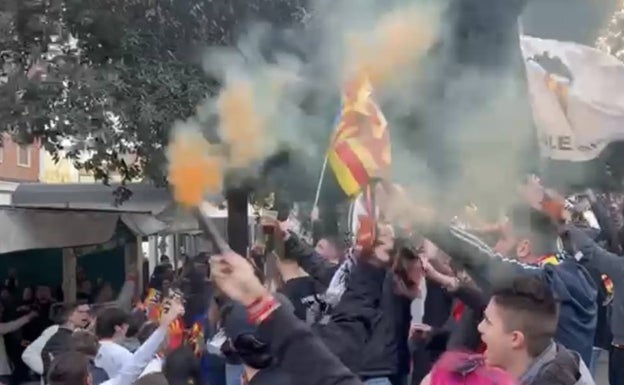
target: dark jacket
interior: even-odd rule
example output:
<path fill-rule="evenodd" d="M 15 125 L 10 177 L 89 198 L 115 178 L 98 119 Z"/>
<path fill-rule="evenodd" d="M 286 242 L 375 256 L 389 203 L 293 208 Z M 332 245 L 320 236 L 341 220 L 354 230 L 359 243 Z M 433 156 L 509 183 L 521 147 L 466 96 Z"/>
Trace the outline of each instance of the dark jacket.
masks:
<path fill-rule="evenodd" d="M 442 249 L 457 263 L 467 270 L 484 293 L 490 293 L 492 286 L 502 284 L 517 274 L 542 274 L 561 303 L 560 316 L 556 338 L 558 342 L 570 349 L 578 352 L 585 362 L 591 362 L 592 350 L 597 319 L 597 309 L 596 302 L 597 290 L 587 270 L 573 258 L 566 258 L 558 265 L 535 266 L 523 264 L 515 260 L 507 259 L 497 253 L 475 236 L 455 226 L 430 228 L 425 235 Z"/>
<path fill-rule="evenodd" d="M 410 355 L 408 345 L 409 330 L 411 318 L 410 309 L 410 300 L 394 293 L 392 273 L 388 272 L 383 283 L 383 290 L 379 305 L 380 311 L 377 316 L 370 339 L 365 348 L 362 360 L 362 364 L 357 373 L 364 379 L 380 377 L 389 377 L 409 374 L 410 364 Z"/>
<path fill-rule="evenodd" d="M 576 249 L 582 253 L 583 257 L 588 263 L 602 274 L 608 275 L 613 283 L 613 287 L 614 291 L 613 295 L 611 321 L 611 331 L 613 334 L 613 343 L 618 344 L 624 344 L 624 330 L 621 326 L 624 322 L 624 258 L 605 250 L 598 245 L 582 231 L 570 225 L 567 229 L 567 234 Z"/>
<path fill-rule="evenodd" d="M 426 283 L 427 292 L 425 299 L 423 319 L 423 323 L 431 326 L 434 328 L 439 328 L 444 325 L 450 316 L 453 305 L 453 296 L 449 293 L 439 284 L 428 279 Z"/>
<path fill-rule="evenodd" d="M 43 366 L 43 371 L 42 376 L 46 378 L 52 359 L 65 352 L 69 351 L 70 347 L 70 342 L 73 331 L 64 327 L 60 327 L 56 333 L 48 340 L 42 350 L 41 355 Z"/>
<path fill-rule="evenodd" d="M 345 291 L 339 302 L 332 311 L 330 321 L 326 324 L 316 324 L 311 328 L 324 342 L 333 353 L 350 369 L 361 376 L 361 370 L 369 355 L 361 353 L 370 348 L 370 344 L 374 341 L 374 333 L 382 318 L 380 303 L 382 296 L 382 288 L 384 284 L 385 270 L 376 268 L 364 263 L 356 263 L 353 269 Z"/>
<path fill-rule="evenodd" d="M 587 367 L 576 352 L 571 351 L 559 344 L 553 344 L 534 360 L 532 364 L 519 380 L 519 385 L 594 385 L 594 381 Z"/>
<path fill-rule="evenodd" d="M 251 380 L 248 381 L 247 385 L 289 385 L 294 384 L 290 379 L 290 377 L 284 373 L 284 371 L 278 368 L 270 368 L 261 370 L 254 375 Z"/>
<path fill-rule="evenodd" d="M 361 357 L 361 362 L 357 367 L 353 366 L 352 357 L 342 354 L 337 354 L 345 364 L 362 378 L 389 377 L 399 374 L 407 374 L 409 367 L 409 354 L 407 344 L 407 336 L 409 332 L 409 301 L 396 296 L 393 291 L 391 274 L 386 274 L 383 284 L 382 296 L 376 305 L 378 309 L 372 322 L 372 334 L 369 341 L 364 349 L 357 354 Z M 327 261 L 315 252 L 313 248 L 300 241 L 296 236 L 292 235 L 285 243 L 285 253 L 287 257 L 295 259 L 304 270 L 323 285 L 329 285 L 334 274 L 339 267 Z M 329 346 L 336 345 L 341 346 L 332 338 L 323 338 Z M 349 280 L 348 287 L 353 277 L 353 273 Z"/>
<path fill-rule="evenodd" d="M 611 299 L 604 282 L 600 271 L 593 266 L 590 262 L 584 259 L 580 261 L 587 270 L 592 278 L 597 288 L 597 324 L 594 342 L 594 346 L 595 346 L 609 351 L 613 337 L 611 332 L 611 328 L 608 315 L 610 308 L 610 301 Z"/>
<path fill-rule="evenodd" d="M 479 324 L 483 318 L 483 313 L 489 301 L 489 297 L 478 290 L 468 286 L 460 286 L 457 291 L 453 293 L 456 299 L 464 303 L 465 309 L 459 321 L 450 331 L 449 339 L 447 346 L 448 350 L 462 350 L 477 351 L 481 343 L 481 336 L 477 329 Z"/>
<path fill-rule="evenodd" d="M 269 342 L 276 355 L 281 371 L 291 379 L 291 384 L 304 385 L 361 385 L 361 381 L 333 354 L 323 341 L 317 337 L 307 325 L 295 317 L 293 313 L 283 308 L 279 308 L 268 317 L 258 328 L 258 335 L 264 341 Z M 353 325 L 353 331 L 358 332 L 359 326 Z"/>
<path fill-rule="evenodd" d="M 320 320 L 315 319 L 315 315 L 322 313 L 322 308 L 323 304 L 320 298 L 323 293 L 323 289 L 319 283 L 310 276 L 305 276 L 288 280 L 278 291 L 288 298 L 294 307 L 296 316 L 307 323 L 310 324 Z"/>

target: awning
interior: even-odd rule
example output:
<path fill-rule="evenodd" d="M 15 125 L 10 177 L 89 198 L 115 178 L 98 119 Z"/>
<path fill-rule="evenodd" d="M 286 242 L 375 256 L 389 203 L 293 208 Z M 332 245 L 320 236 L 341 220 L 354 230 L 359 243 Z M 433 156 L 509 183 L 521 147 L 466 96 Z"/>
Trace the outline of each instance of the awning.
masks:
<path fill-rule="evenodd" d="M 124 185 L 132 192 L 132 196 L 120 205 L 115 205 L 114 192 L 120 185 L 86 184 L 20 184 L 11 195 L 11 206 L 0 207 L 0 225 L 4 231 L 0 235 L 0 253 L 33 249 L 75 247 L 104 243 L 111 239 L 120 221 L 138 236 L 179 233 L 196 233 L 199 228 L 194 218 L 175 204 L 168 189 L 156 187 L 152 185 L 135 183 Z M 211 203 L 213 208 L 210 212 L 210 216 L 216 219 L 218 227 L 225 231 L 227 216 L 227 209 Z M 224 197 L 214 197 L 211 202 L 222 202 Z M 250 217 L 254 212 L 250 205 L 248 210 Z"/>
<path fill-rule="evenodd" d="M 108 212 L 49 210 L 37 209 L 37 210 L 2 207 L 0 211 L 0 223 L 2 227 L 0 234 L 0 254 L 24 250 L 71 247 L 99 244 L 109 241 L 113 238 L 120 217 L 120 213 Z"/>
<path fill-rule="evenodd" d="M 145 183 L 134 183 L 123 186 L 132 192 L 131 196 L 120 205 L 115 205 L 115 191 L 122 185 L 116 184 L 106 185 L 98 183 L 50 184 L 26 183 L 18 186 L 12 194 L 11 205 L 15 207 L 26 208 L 47 208 L 89 210 L 98 210 L 122 212 L 147 213 L 156 214 L 162 212 L 171 202 L 171 194 L 167 188 L 161 188 Z"/>

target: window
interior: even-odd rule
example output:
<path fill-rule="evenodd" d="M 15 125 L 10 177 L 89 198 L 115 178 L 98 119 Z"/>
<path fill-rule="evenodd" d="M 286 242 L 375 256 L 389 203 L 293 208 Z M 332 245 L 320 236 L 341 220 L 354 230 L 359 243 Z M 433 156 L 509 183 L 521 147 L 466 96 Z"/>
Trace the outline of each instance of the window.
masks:
<path fill-rule="evenodd" d="M 31 146 L 27 145 L 19 145 L 17 149 L 17 165 L 23 167 L 30 167 L 31 165 Z"/>

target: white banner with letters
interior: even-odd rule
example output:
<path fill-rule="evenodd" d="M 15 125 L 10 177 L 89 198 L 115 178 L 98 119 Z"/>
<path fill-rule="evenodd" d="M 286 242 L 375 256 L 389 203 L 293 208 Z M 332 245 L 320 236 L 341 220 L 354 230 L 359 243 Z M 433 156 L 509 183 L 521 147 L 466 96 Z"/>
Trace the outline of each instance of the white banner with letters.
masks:
<path fill-rule="evenodd" d="M 538 133 L 542 155 L 555 160 L 584 161 L 596 159 L 609 143 L 624 140 L 624 64 L 614 57 L 594 48 L 574 43 L 520 36 L 521 46 L 526 66 L 532 110 Z"/>

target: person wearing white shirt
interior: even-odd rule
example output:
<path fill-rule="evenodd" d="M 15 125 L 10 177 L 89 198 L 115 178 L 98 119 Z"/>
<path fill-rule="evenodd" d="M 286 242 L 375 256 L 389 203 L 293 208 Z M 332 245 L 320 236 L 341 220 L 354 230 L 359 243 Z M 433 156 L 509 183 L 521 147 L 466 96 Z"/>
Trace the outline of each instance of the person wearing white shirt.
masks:
<path fill-rule="evenodd" d="M 97 317 L 95 327 L 95 333 L 99 339 L 100 345 L 99 349 L 94 361 L 95 365 L 105 370 L 109 377 L 112 378 L 116 376 L 125 363 L 131 359 L 132 353 L 116 342 L 125 338 L 128 328 L 129 314 L 118 308 L 108 308 L 102 310 Z"/>
<path fill-rule="evenodd" d="M 167 351 L 169 343 L 168 339 L 165 339 L 162 343 L 158 352 L 157 352 L 141 374 L 140 378 L 152 373 L 161 372 L 163 365 L 164 361 L 164 357 Z M 146 322 L 141 328 L 137 334 L 137 337 L 140 343 L 144 344 L 149 338 L 158 328 L 158 323 L 154 322 Z"/>
<path fill-rule="evenodd" d="M 101 385 L 133 385 L 160 348 L 167 335 L 169 326 L 173 321 L 184 314 L 184 308 L 180 301 L 175 300 L 171 300 L 169 309 L 163 314 L 158 328 L 136 352 L 130 356 L 130 359 L 123 364 L 117 375 L 102 383 Z M 63 354 L 55 359 L 51 367 L 48 378 L 49 385 L 91 385 L 91 379 L 88 371 L 89 359 L 83 354 L 74 351 Z"/>

